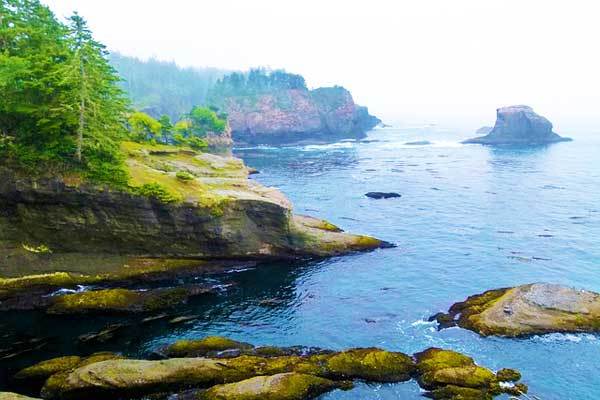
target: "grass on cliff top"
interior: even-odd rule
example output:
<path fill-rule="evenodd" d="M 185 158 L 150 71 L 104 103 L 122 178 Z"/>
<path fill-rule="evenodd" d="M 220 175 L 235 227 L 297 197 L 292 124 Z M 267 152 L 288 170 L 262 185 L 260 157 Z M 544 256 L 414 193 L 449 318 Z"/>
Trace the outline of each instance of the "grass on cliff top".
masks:
<path fill-rule="evenodd" d="M 155 198 L 164 203 L 171 203 L 192 202 L 203 208 L 208 208 L 213 214 L 218 215 L 222 213 L 222 209 L 230 198 L 226 195 L 219 194 L 218 190 L 234 190 L 246 187 L 247 169 L 240 160 L 233 158 L 221 157 L 205 153 L 201 153 L 185 147 L 155 144 L 144 144 L 132 142 L 122 142 L 122 150 L 127 156 L 126 163 L 129 175 L 129 186 L 138 194 Z"/>

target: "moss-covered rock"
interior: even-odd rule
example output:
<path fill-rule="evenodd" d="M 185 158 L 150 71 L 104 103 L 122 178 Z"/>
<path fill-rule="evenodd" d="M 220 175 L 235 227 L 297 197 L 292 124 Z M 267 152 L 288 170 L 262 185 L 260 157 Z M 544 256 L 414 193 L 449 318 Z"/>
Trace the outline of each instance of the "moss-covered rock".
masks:
<path fill-rule="evenodd" d="M 417 378 L 420 386 L 429 391 L 431 396 L 435 399 L 462 399 L 469 400 L 490 399 L 504 391 L 498 376 L 520 379 L 520 374 L 514 370 L 504 369 L 495 374 L 489 369 L 476 365 L 472 358 L 457 352 L 435 348 L 431 348 L 415 355 L 418 373 Z"/>
<path fill-rule="evenodd" d="M 408 356 L 402 353 L 396 352 L 391 352 L 374 348 L 366 349 L 354 349 L 335 354 L 330 356 L 326 356 L 326 375 L 338 379 L 361 379 L 369 381 L 382 382 L 397 382 L 409 380 L 415 369 L 414 361 Z"/>
<path fill-rule="evenodd" d="M 490 393 L 477 389 L 462 387 L 451 385 L 447 385 L 428 393 L 428 397 L 430 397 L 436 400 L 492 400 L 493 397 Z"/>
<path fill-rule="evenodd" d="M 0 400 L 39 400 L 41 399 L 37 399 L 11 392 L 0 392 Z"/>
<path fill-rule="evenodd" d="M 293 373 L 284 373 L 271 376 L 260 376 L 234 383 L 214 386 L 205 392 L 200 398 L 207 400 L 298 400 L 311 399 L 337 388 L 349 389 L 352 385 L 346 382 L 336 382 L 311 375 Z"/>
<path fill-rule="evenodd" d="M 472 330 L 484 336 L 493 335 L 516 337 L 555 332 L 595 332 L 600 331 L 600 294 L 588 291 L 575 289 L 559 285 L 537 283 L 508 288 L 491 290 L 477 295 L 471 296 L 464 301 L 455 304 L 450 308 L 446 318 L 454 319 L 460 327 Z"/>
<path fill-rule="evenodd" d="M 125 289 L 112 289 L 89 291 L 79 293 L 57 296 L 53 300 L 52 305 L 48 308 L 47 312 L 53 314 L 70 314 L 124 312 L 150 312 L 172 307 L 186 302 L 191 295 L 210 292 L 210 290 L 205 288 L 193 288 L 179 287 L 181 288 L 160 289 L 141 291 L 137 291 Z"/>
<path fill-rule="evenodd" d="M 225 337 L 215 336 L 210 336 L 201 339 L 193 340 L 180 340 L 172 344 L 161 350 L 161 353 L 168 357 L 197 357 L 214 356 L 218 353 L 228 350 L 238 350 L 243 351 L 250 350 L 255 347 L 250 344 L 236 341 Z"/>
<path fill-rule="evenodd" d="M 496 374 L 498 381 L 505 382 L 516 382 L 520 380 L 521 378 L 521 373 L 518 371 L 513 369 L 505 368 L 504 368 L 497 371 Z"/>
<path fill-rule="evenodd" d="M 71 370 L 77 367 L 81 363 L 82 358 L 78 356 L 65 356 L 44 361 L 24 369 L 15 374 L 14 379 L 21 381 L 44 381 L 52 375 L 57 373 Z"/>

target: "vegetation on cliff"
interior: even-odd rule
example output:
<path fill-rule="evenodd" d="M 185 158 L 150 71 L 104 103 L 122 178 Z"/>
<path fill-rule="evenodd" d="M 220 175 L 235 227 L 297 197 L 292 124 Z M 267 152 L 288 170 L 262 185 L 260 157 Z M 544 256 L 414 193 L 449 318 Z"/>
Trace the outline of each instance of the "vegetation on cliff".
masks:
<path fill-rule="evenodd" d="M 210 90 L 217 80 L 223 76 L 227 71 L 214 68 L 183 68 L 172 62 L 165 62 L 154 59 L 142 60 L 117 53 L 111 53 L 109 59 L 111 64 L 123 79 L 119 85 L 129 96 L 135 108 L 144 112 L 157 119 L 164 115 L 175 121 L 178 120 L 194 106 L 207 104 L 207 96 Z"/>
<path fill-rule="evenodd" d="M 92 180 L 122 185 L 126 182 L 122 159 L 118 143 L 126 134 L 124 122 L 129 103 L 117 83 L 120 79 L 106 59 L 107 53 L 103 45 L 94 40 L 84 20 L 75 13 L 65 23 L 59 22 L 48 8 L 35 0 L 5 0 L 0 5 L 0 86 L 4 98 L 0 105 L 0 156 L 3 160 L 31 170 L 52 168 L 58 170 L 71 169 L 80 171 Z"/>

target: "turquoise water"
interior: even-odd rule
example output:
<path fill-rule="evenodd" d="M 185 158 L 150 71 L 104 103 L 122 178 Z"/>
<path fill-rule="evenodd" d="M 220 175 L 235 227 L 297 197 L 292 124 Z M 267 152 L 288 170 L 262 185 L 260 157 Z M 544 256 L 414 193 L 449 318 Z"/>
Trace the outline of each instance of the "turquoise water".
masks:
<path fill-rule="evenodd" d="M 104 326 L 110 319 L 81 322 L 72 319 L 20 314 L 7 315 L 4 324 L 39 335 L 50 332 L 59 337 L 53 346 L 37 356 L 15 361 L 11 368 L 53 355 L 115 349 L 138 357 L 177 338 L 219 334 L 258 344 L 318 346 L 335 349 L 375 346 L 412 353 L 433 346 L 455 349 L 475 357 L 476 361 L 491 368 L 510 367 L 520 369 L 531 393 L 544 400 L 600 399 L 600 336 L 586 334 L 574 335 L 557 334 L 523 339 L 484 338 L 458 327 L 438 332 L 426 318 L 473 294 L 493 288 L 539 281 L 562 283 L 600 292 L 600 135 L 574 135 L 576 141 L 531 149 L 497 148 L 459 144 L 460 134 L 428 127 L 375 130 L 366 141 L 302 147 L 237 149 L 236 154 L 262 173 L 252 178 L 280 189 L 294 202 L 297 213 L 325 217 L 349 231 L 367 233 L 399 245 L 395 248 L 307 263 L 277 263 L 209 278 L 216 283 L 235 283 L 221 294 L 189 305 L 183 312 L 200 314 L 202 318 L 191 325 L 177 326 L 162 324 L 139 327 L 130 334 L 95 349 L 74 347 L 73 336 Z M 422 399 L 416 382 L 388 385 L 359 385 L 353 391 L 329 393 L 322 399 Z M 402 199 L 368 200 L 363 194 L 370 191 L 393 191 L 402 194 Z M 402 143 L 423 140 L 433 142 L 426 146 L 407 146 Z"/>

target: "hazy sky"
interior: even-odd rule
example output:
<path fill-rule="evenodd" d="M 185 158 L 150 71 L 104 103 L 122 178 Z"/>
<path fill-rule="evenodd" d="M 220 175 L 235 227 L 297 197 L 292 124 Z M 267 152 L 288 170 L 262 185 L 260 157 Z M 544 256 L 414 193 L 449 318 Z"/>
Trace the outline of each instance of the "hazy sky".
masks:
<path fill-rule="evenodd" d="M 261 65 L 303 74 L 310 86 L 340 84 L 351 90 L 357 102 L 369 106 L 373 112 L 391 121 L 428 119 L 432 122 L 456 119 L 466 120 L 474 126 L 493 122 L 496 107 L 513 104 L 529 104 L 560 126 L 582 118 L 600 121 L 600 22 L 600 5 L 594 0 L 494 0 L 430 0 L 394 1 L 308 0 L 296 1 L 274 0 L 44 0 L 61 18 L 76 10 L 87 19 L 97 38 L 113 50 L 144 58 L 153 56 L 187 66 L 212 66 L 238 70 Z"/>

